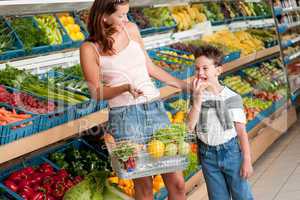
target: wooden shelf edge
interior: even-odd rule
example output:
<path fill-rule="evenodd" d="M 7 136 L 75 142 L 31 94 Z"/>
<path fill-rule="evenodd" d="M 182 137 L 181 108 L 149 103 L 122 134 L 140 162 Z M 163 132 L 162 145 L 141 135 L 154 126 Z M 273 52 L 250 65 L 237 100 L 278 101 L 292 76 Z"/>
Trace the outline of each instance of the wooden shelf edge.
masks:
<path fill-rule="evenodd" d="M 259 60 L 265 57 L 270 56 L 276 53 L 279 53 L 280 49 L 279 46 L 273 46 L 275 47 L 268 48 L 254 53 L 241 58 L 225 64 L 224 68 L 223 73 L 231 71 L 240 67 L 244 65 L 248 64 L 257 60 Z"/>
<path fill-rule="evenodd" d="M 107 110 L 103 110 L 92 114 L 70 122 L 63 124 L 42 132 L 20 139 L 8 144 L 0 146 L 0 164 L 19 157 L 26 154 L 42 148 L 49 145 L 60 141 L 66 139 L 79 133 L 83 131 L 91 128 L 99 124 L 106 122 L 108 119 Z"/>

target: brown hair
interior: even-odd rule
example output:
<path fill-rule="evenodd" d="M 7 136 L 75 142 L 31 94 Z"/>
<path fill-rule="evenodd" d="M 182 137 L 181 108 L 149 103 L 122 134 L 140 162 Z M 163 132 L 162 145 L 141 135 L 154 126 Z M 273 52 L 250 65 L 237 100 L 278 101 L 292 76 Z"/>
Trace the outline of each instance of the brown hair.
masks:
<path fill-rule="evenodd" d="M 221 66 L 223 61 L 224 56 L 223 52 L 216 47 L 211 45 L 204 45 L 200 47 L 199 46 L 196 50 L 195 48 L 194 54 L 195 58 L 197 58 L 203 56 L 204 56 L 214 61 L 214 64 L 217 66 Z"/>
<path fill-rule="evenodd" d="M 95 0 L 90 10 L 89 16 L 88 23 L 87 27 L 90 35 L 88 39 L 86 40 L 91 42 L 96 43 L 100 46 L 101 51 L 109 55 L 113 55 L 115 52 L 113 48 L 114 40 L 112 36 L 116 31 L 115 27 L 104 22 L 104 16 L 113 14 L 117 10 L 117 6 L 129 3 L 129 0 Z"/>

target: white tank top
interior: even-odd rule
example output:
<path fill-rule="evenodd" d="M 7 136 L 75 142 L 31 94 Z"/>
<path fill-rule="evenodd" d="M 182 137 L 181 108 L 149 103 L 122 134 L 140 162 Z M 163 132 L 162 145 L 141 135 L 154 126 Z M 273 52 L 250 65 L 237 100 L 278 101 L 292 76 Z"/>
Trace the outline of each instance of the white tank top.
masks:
<path fill-rule="evenodd" d="M 116 107 L 132 105 L 148 102 L 160 98 L 160 92 L 155 86 L 151 79 L 147 69 L 146 62 L 146 57 L 142 48 L 139 43 L 131 39 L 129 34 L 124 26 L 124 30 L 126 33 L 129 41 L 128 46 L 116 54 L 111 56 L 101 56 L 95 44 L 93 45 L 97 53 L 100 58 L 100 64 L 103 81 L 105 86 L 112 87 L 119 86 L 125 84 L 130 84 L 139 90 L 143 91 L 144 95 L 136 99 L 128 92 L 123 93 L 117 97 L 113 98 L 108 101 L 110 107 Z"/>

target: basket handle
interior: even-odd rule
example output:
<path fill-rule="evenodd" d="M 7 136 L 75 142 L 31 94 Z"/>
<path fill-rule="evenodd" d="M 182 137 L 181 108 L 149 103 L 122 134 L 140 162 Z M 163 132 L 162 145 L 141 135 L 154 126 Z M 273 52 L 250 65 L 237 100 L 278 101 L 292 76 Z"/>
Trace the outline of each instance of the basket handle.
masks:
<path fill-rule="evenodd" d="M 116 143 L 114 138 L 111 134 L 107 133 L 104 133 L 103 137 L 105 142 L 106 147 L 110 155 L 112 151 L 112 148 L 113 150 L 116 146 Z"/>

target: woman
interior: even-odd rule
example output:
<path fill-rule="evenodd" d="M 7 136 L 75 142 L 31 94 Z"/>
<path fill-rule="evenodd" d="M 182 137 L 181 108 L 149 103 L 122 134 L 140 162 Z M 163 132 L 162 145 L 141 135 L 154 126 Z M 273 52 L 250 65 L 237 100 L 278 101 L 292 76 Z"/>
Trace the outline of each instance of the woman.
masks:
<path fill-rule="evenodd" d="M 144 45 L 138 29 L 136 25 L 128 21 L 127 16 L 129 9 L 129 4 L 128 0 L 95 0 L 90 12 L 88 27 L 90 35 L 89 39 L 80 47 L 80 58 L 83 71 L 89 87 L 90 93 L 93 99 L 100 100 L 108 100 L 110 109 L 109 116 L 109 125 L 112 135 L 116 138 L 126 137 L 139 138 L 151 135 L 157 128 L 166 126 L 170 123 L 162 103 L 159 99 L 160 94 L 158 89 L 153 84 L 150 77 L 151 76 L 172 86 L 186 90 L 188 85 L 186 83 L 171 76 L 160 68 L 154 65 L 144 49 Z M 181 172 L 163 174 L 162 176 L 169 193 L 169 200 L 181 200 L 186 199 L 184 179 Z M 152 184 L 152 177 L 143 177 L 134 180 L 135 190 L 135 198 L 144 200 L 153 199 Z"/>

